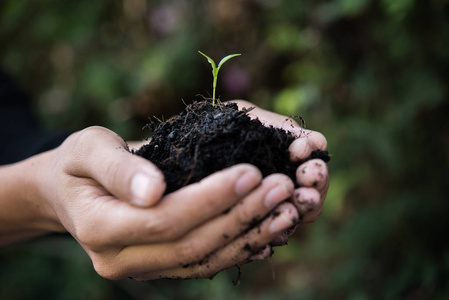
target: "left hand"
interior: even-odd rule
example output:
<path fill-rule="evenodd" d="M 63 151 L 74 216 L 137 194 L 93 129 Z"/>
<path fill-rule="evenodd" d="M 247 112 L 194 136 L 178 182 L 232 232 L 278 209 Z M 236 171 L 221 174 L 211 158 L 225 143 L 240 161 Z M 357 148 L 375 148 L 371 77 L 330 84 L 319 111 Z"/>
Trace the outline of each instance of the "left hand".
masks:
<path fill-rule="evenodd" d="M 271 255 L 271 246 L 282 245 L 286 243 L 293 230 L 288 230 L 281 233 L 273 240 L 269 236 L 269 227 L 271 214 L 263 222 L 235 240 L 215 252 L 206 259 L 203 264 L 193 264 L 186 268 L 179 267 L 163 270 L 162 277 L 206 277 L 213 276 L 218 265 L 223 269 L 238 264 L 246 263 L 256 260 L 263 260 Z M 297 168 L 297 181 L 300 187 L 295 190 L 290 200 L 294 206 L 287 202 L 281 203 L 277 209 L 288 215 L 299 215 L 302 223 L 314 222 L 322 211 L 329 184 L 328 169 L 326 163 L 319 159 L 311 159 Z M 250 112 L 249 115 L 260 120 L 264 125 L 277 127 L 293 133 L 298 138 L 289 146 L 290 160 L 299 161 L 310 156 L 313 150 L 325 150 L 328 142 L 320 132 L 304 129 L 293 119 L 262 109 L 247 101 L 241 100 L 235 100 L 240 109 L 254 107 Z M 150 272 L 134 279 L 141 280 L 155 278 L 156 274 Z M 248 252 L 241 249 L 263 249 L 249 257 Z M 264 239 L 272 241 L 265 246 L 255 243 Z M 138 147 L 138 144 L 130 143 L 131 147 Z M 297 212 L 292 210 L 296 207 Z"/>
<path fill-rule="evenodd" d="M 329 183 L 328 169 L 326 163 L 319 159 L 313 159 L 299 166 L 297 173 L 297 181 L 300 187 L 295 190 L 292 198 L 292 202 L 297 208 L 303 223 L 315 222 L 322 210 L 325 198 L 327 194 Z M 293 119 L 262 109 L 247 101 L 241 100 L 232 101 L 237 103 L 240 109 L 254 107 L 249 113 L 249 115 L 260 120 L 265 125 L 281 128 L 294 134 L 297 138 L 289 147 L 291 161 L 299 161 L 310 156 L 313 150 L 325 150 L 327 146 L 326 138 L 320 132 L 304 129 Z"/>

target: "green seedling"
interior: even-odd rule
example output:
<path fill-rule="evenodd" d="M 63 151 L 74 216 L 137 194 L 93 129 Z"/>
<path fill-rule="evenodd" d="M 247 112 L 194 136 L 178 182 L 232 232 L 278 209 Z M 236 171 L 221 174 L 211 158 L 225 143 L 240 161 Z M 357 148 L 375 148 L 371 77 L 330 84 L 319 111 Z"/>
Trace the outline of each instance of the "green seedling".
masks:
<path fill-rule="evenodd" d="M 213 88 L 212 105 L 215 106 L 215 94 L 217 82 L 218 74 L 219 70 L 224 63 L 228 60 L 234 57 L 242 55 L 240 54 L 232 54 L 225 57 L 219 62 L 219 63 L 217 68 L 216 65 L 214 61 L 209 57 L 205 54 L 200 51 L 198 51 L 199 53 L 205 57 L 211 65 L 212 66 L 213 82 Z"/>

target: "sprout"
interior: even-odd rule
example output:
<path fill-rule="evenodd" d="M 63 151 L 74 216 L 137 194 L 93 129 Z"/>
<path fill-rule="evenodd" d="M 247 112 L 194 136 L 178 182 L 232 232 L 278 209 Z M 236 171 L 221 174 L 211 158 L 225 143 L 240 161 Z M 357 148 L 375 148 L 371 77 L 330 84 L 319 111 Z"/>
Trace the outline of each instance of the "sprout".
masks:
<path fill-rule="evenodd" d="M 216 67 L 215 62 L 209 57 L 205 54 L 200 51 L 198 51 L 200 54 L 207 58 L 208 62 L 210 63 L 212 67 L 213 81 L 213 90 L 212 105 L 215 106 L 215 93 L 218 75 L 218 72 L 222 65 L 228 60 L 234 57 L 241 55 L 242 54 L 232 54 L 225 57 L 219 62 L 218 67 Z"/>

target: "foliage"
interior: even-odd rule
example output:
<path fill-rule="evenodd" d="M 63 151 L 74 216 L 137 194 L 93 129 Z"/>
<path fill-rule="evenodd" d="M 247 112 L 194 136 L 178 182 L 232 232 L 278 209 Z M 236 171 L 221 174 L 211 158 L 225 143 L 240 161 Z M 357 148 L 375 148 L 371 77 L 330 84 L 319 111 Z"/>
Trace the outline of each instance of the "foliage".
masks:
<path fill-rule="evenodd" d="M 210 57 L 200 51 L 197 51 L 206 58 L 211 65 L 212 66 L 213 84 L 213 88 L 212 105 L 215 106 L 215 96 L 217 81 L 218 77 L 218 73 L 222 65 L 228 60 L 234 57 L 241 55 L 242 54 L 234 54 L 228 55 L 221 60 L 218 65 L 217 67 L 215 63 Z"/>
<path fill-rule="evenodd" d="M 69 238 L 47 239 L 0 250 L 1 299 L 26 299 L 36 295 L 46 295 L 46 299 L 69 299 L 77 296 L 92 299 L 435 299 L 449 299 L 449 248 L 446 241 L 448 203 L 447 174 L 449 159 L 449 89 L 449 3 L 437 0 L 338 0 L 318 1 L 296 0 L 274 1 L 263 0 L 169 1 L 144 0 L 102 1 L 4 1 L 0 2 L 0 62 L 31 95 L 43 121 L 50 128 L 68 127 L 75 130 L 93 124 L 107 126 L 127 139 L 139 139 L 147 134 L 140 129 L 148 116 L 169 116 L 178 112 L 183 105 L 207 89 L 210 76 L 201 66 L 196 49 L 203 49 L 213 57 L 238 51 L 248 54 L 229 68 L 224 69 L 220 84 L 221 99 L 244 98 L 287 115 L 301 115 L 310 127 L 326 135 L 333 158 L 330 163 L 331 185 L 323 212 L 318 221 L 300 228 L 286 247 L 277 248 L 271 262 L 259 262 L 244 266 L 240 286 L 234 287 L 232 281 L 236 275 L 232 269 L 219 275 L 213 280 L 177 281 L 159 281 L 142 284 L 129 281 L 110 282 L 97 277 L 81 249 L 76 248 Z"/>

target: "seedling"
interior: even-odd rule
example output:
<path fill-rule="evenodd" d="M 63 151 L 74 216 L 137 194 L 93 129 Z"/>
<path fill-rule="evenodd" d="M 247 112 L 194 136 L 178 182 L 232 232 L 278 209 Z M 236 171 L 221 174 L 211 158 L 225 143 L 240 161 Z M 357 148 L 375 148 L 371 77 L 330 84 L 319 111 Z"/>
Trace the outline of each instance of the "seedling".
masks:
<path fill-rule="evenodd" d="M 209 57 L 205 54 L 200 51 L 198 51 L 199 53 L 205 57 L 211 65 L 212 66 L 213 82 L 213 88 L 212 105 L 215 106 L 215 94 L 217 82 L 218 74 L 219 70 L 224 63 L 228 60 L 234 57 L 241 55 L 242 54 L 232 54 L 225 57 L 219 62 L 218 67 L 216 67 L 216 65 L 214 61 Z"/>

